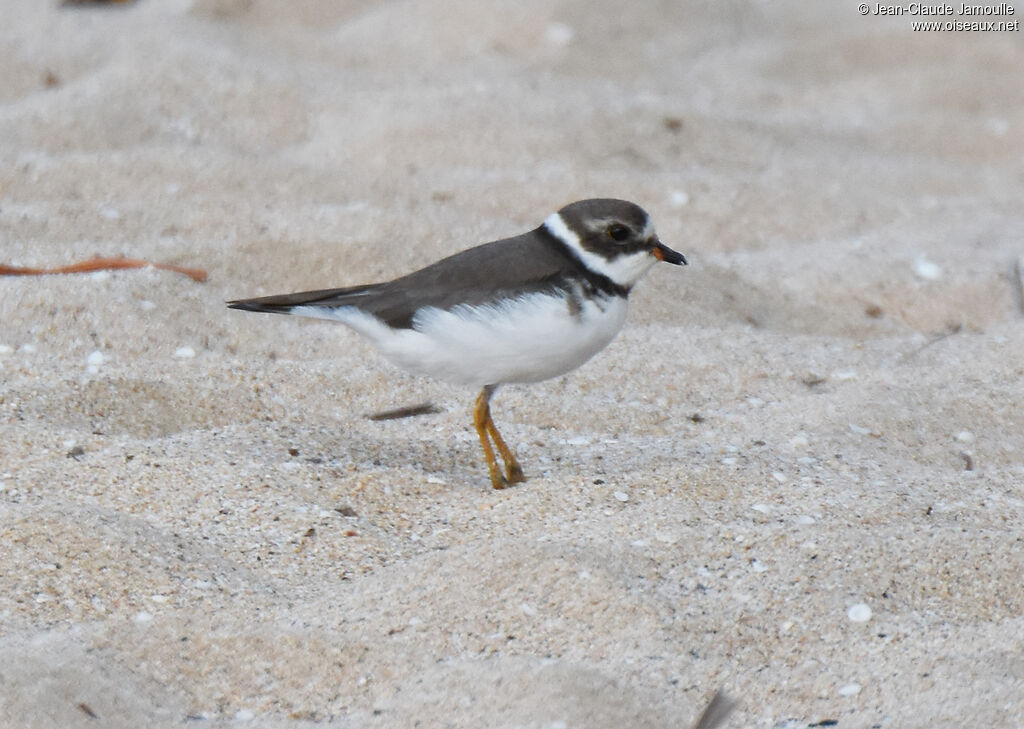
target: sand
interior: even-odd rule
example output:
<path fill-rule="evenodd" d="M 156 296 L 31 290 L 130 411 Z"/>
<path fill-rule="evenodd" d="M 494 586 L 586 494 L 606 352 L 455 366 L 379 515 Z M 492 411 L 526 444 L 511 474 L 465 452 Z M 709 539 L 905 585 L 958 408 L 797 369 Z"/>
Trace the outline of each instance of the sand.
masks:
<path fill-rule="evenodd" d="M 1024 727 L 1024 314 L 1014 264 L 1024 253 L 1024 49 L 1019 32 L 913 32 L 912 17 L 860 16 L 854 3 L 431 1 L 144 0 L 130 6 L 62 8 L 36 0 L 8 0 L 0 40 L 0 264 L 47 267 L 116 254 L 206 269 L 207 283 L 155 269 L 0 280 L 0 727 L 686 727 L 717 689 L 739 701 L 725 727 Z M 629 198 L 649 209 L 665 242 L 689 256 L 689 268 L 657 267 L 633 294 L 628 326 L 609 348 L 573 374 L 538 385 L 499 390 L 494 417 L 519 454 L 530 481 L 506 492 L 491 491 L 469 415 L 474 392 L 399 374 L 343 326 L 226 310 L 226 299 L 387 279 L 478 242 L 528 230 L 564 203 L 595 195 Z M 367 414 L 427 401 L 440 413 L 377 423 Z"/>

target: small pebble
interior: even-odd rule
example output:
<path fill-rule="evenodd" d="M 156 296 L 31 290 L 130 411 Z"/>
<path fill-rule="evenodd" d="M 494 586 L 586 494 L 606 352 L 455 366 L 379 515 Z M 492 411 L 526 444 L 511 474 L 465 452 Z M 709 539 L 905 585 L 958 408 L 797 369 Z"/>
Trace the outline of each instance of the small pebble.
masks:
<path fill-rule="evenodd" d="M 770 514 L 772 510 L 770 505 L 762 504 L 756 504 L 751 507 L 754 510 L 764 514 Z"/>
<path fill-rule="evenodd" d="M 90 353 L 87 359 L 87 364 L 91 366 L 98 366 L 104 363 L 104 357 L 103 353 L 97 350 Z"/>
<path fill-rule="evenodd" d="M 838 695 L 845 697 L 850 697 L 859 694 L 862 688 L 860 684 L 854 683 L 850 683 L 838 689 Z"/>
<path fill-rule="evenodd" d="M 801 450 L 806 449 L 809 445 L 809 438 L 805 433 L 801 432 L 789 440 L 790 448 L 794 450 Z"/>
<path fill-rule="evenodd" d="M 190 346 L 183 346 L 174 351 L 174 358 L 179 359 L 190 359 L 196 357 L 196 350 Z"/>
<path fill-rule="evenodd" d="M 678 133 L 683 127 L 683 121 L 681 118 L 674 116 L 667 116 L 662 119 L 663 126 L 669 131 L 673 133 Z"/>
<path fill-rule="evenodd" d="M 943 271 L 939 266 L 923 257 L 918 257 L 914 263 L 914 273 L 921 279 L 929 281 L 935 281 L 942 277 Z"/>
<path fill-rule="evenodd" d="M 153 615 L 145 611 L 140 611 L 133 618 L 135 623 L 142 624 L 147 623 L 153 621 Z"/>
<path fill-rule="evenodd" d="M 14 348 L 8 345 L 0 344 L 0 355 L 8 355 L 14 352 Z"/>
<path fill-rule="evenodd" d="M 547 41 L 553 45 L 560 47 L 564 47 L 571 43 L 574 37 L 575 33 L 572 27 L 563 23 L 553 22 L 548 24 L 545 30 L 545 37 Z"/>
<path fill-rule="evenodd" d="M 973 442 L 975 438 L 974 434 L 966 430 L 961 430 L 956 436 L 956 440 L 960 442 L 967 443 Z"/>
<path fill-rule="evenodd" d="M 867 435 L 871 432 L 869 428 L 865 428 L 856 424 L 850 423 L 848 427 L 850 431 L 858 435 Z"/>
<path fill-rule="evenodd" d="M 37 347 L 32 344 L 23 344 L 19 349 L 19 351 L 28 354 L 33 354 L 37 352 Z"/>
<path fill-rule="evenodd" d="M 1009 122 L 1005 119 L 997 117 L 993 117 L 986 120 L 984 126 L 987 132 L 997 137 L 1001 137 L 1006 135 L 1010 128 Z"/>
<path fill-rule="evenodd" d="M 690 199 L 688 194 L 684 191 L 678 190 L 670 192 L 669 203 L 672 207 L 678 208 L 687 205 Z"/>
<path fill-rule="evenodd" d="M 617 500 L 624 503 L 629 500 L 629 496 L 625 492 L 619 491 L 613 491 L 613 497 Z"/>
<path fill-rule="evenodd" d="M 788 479 L 785 473 L 780 471 L 776 471 L 772 473 L 772 477 L 780 484 L 785 483 Z"/>
<path fill-rule="evenodd" d="M 867 622 L 872 616 L 872 610 L 866 603 L 857 603 L 849 608 L 847 612 L 847 616 L 851 621 L 859 623 Z"/>

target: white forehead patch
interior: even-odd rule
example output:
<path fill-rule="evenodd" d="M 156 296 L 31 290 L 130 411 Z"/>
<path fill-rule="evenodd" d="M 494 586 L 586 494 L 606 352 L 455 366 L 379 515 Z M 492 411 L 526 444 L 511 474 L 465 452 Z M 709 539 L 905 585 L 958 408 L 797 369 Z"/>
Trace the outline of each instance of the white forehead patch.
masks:
<path fill-rule="evenodd" d="M 644 239 L 649 240 L 657 237 L 655 229 L 650 217 L 648 217 L 645 222 L 645 224 L 641 234 Z"/>
<path fill-rule="evenodd" d="M 647 251 L 640 251 L 627 255 L 621 255 L 611 260 L 583 248 L 580 237 L 566 225 L 560 213 L 552 213 L 543 223 L 546 230 L 567 245 L 587 269 L 605 276 L 615 283 L 628 288 L 633 286 L 657 260 Z M 653 235 L 653 229 L 649 220 L 645 226 L 645 236 L 649 230 Z"/>

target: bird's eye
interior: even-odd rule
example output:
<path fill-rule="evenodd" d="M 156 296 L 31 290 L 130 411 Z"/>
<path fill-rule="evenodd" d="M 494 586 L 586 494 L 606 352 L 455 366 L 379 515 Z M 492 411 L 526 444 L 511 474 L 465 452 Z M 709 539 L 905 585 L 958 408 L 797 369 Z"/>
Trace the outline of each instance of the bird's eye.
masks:
<path fill-rule="evenodd" d="M 611 238 L 618 242 L 622 242 L 628 239 L 630 235 L 630 231 L 626 226 L 619 224 L 614 224 L 609 226 L 606 232 Z"/>

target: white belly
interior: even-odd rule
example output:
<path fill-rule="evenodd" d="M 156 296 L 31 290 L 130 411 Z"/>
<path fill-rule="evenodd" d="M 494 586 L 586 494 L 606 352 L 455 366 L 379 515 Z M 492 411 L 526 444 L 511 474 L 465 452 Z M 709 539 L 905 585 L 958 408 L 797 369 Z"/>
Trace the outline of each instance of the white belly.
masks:
<path fill-rule="evenodd" d="M 607 345 L 621 329 L 626 317 L 627 301 L 621 297 L 582 299 L 582 306 L 572 311 L 564 298 L 543 294 L 532 294 L 503 304 L 472 308 L 456 307 L 450 311 L 427 307 L 416 313 L 413 329 L 391 329 L 374 317 L 350 306 L 328 313 L 321 309 L 315 315 L 341 321 L 372 341 L 386 358 L 406 371 L 457 384 L 480 386 L 491 384 L 536 382 L 563 374 L 581 365 Z M 292 313 L 313 316 L 308 307 Z"/>

